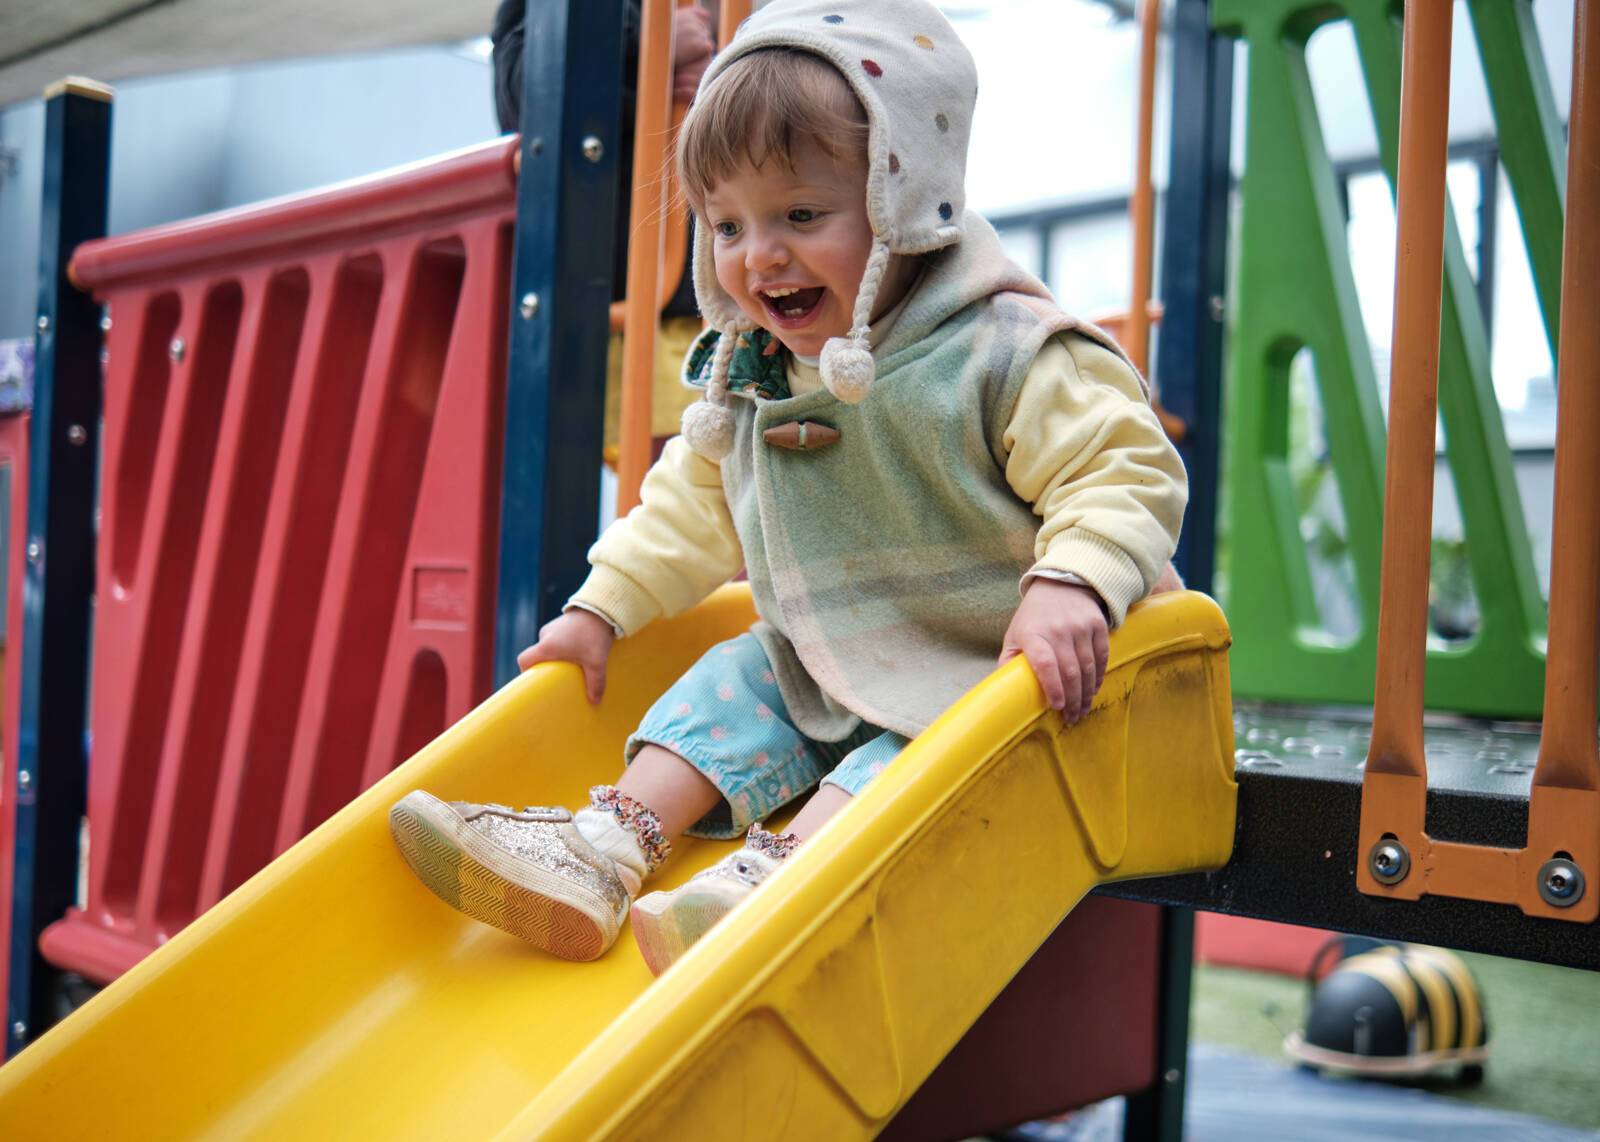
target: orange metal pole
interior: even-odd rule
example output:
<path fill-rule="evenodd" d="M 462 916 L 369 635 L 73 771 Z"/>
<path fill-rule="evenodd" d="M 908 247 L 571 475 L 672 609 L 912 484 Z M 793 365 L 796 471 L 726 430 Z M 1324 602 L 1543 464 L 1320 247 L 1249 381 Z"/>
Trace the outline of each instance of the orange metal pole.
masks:
<path fill-rule="evenodd" d="M 751 14 L 751 0 L 723 0 L 720 5 L 717 43 L 723 47 L 730 43 L 739 25 Z"/>
<path fill-rule="evenodd" d="M 1398 185 L 1395 315 L 1392 348 L 1381 587 L 1374 722 L 1366 773 L 1425 775 L 1422 722 L 1440 327 L 1452 6 L 1439 0 L 1410 0 L 1405 8 Z"/>
<path fill-rule="evenodd" d="M 1358 843 L 1357 882 L 1361 891 L 1417 900 L 1427 889 L 1426 874 L 1406 875 L 1406 863 L 1424 855 L 1427 784 L 1423 734 L 1424 681 L 1441 304 L 1452 5 L 1439 0 L 1409 0 L 1405 7 L 1398 184 L 1395 315 L 1392 347 L 1381 586 L 1373 730 L 1365 767 Z"/>
<path fill-rule="evenodd" d="M 1551 566 L 1548 653 L 1542 742 L 1533 785 L 1589 790 L 1600 788 L 1600 760 L 1596 747 L 1597 660 L 1600 656 L 1600 533 L 1591 514 L 1600 500 L 1600 278 L 1595 267 L 1600 263 L 1600 2 L 1578 0 L 1575 17 L 1560 341 L 1558 356 L 1558 410 L 1555 468 L 1555 500 Z"/>
<path fill-rule="evenodd" d="M 673 52 L 673 0 L 645 0 L 642 9 L 641 42 L 638 75 L 633 187 L 626 287 L 616 515 L 622 516 L 639 502 L 639 490 L 650 461 L 651 408 L 659 309 L 658 298 L 662 258 L 666 184 L 665 165 L 670 129 Z"/>
<path fill-rule="evenodd" d="M 1161 0 L 1144 0 L 1141 11 L 1140 74 L 1136 171 L 1130 208 L 1130 226 L 1133 241 L 1132 294 L 1122 338 L 1124 349 L 1141 372 L 1148 372 L 1149 302 L 1151 292 L 1153 216 L 1152 159 L 1155 79 Z"/>

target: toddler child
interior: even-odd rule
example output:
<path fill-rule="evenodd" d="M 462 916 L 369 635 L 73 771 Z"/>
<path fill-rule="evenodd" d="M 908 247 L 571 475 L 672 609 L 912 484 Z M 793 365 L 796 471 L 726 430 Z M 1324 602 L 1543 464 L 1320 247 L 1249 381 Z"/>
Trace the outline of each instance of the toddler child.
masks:
<path fill-rule="evenodd" d="M 573 661 L 583 668 L 590 701 L 599 701 L 612 640 L 693 605 L 744 568 L 760 618 L 750 631 L 712 649 L 654 705 L 625 747 L 626 771 L 578 811 L 445 802 L 418 790 L 392 808 L 391 829 L 412 869 L 447 903 L 568 959 L 592 959 L 608 949 L 628 913 L 646 962 L 658 973 L 887 766 L 916 734 L 1004 659 L 1025 654 L 1052 705 L 1071 721 L 1086 711 L 1106 669 L 1107 629 L 1156 584 L 1173 551 L 1186 497 L 1186 473 L 1153 414 L 1142 379 L 1107 335 L 1059 310 L 1043 285 L 1007 259 L 991 226 L 964 207 L 963 176 L 977 81 L 972 59 L 943 16 L 926 0 L 776 0 L 756 13 L 709 68 L 680 135 L 681 182 L 697 216 L 693 271 L 699 306 L 709 325 L 685 361 L 685 382 L 705 390 L 643 484 L 641 505 L 609 529 L 591 549 L 592 574 L 519 662 Z M 639 893 L 683 833 L 724 838 L 746 835 L 743 849 L 672 892 Z M 781 836 L 757 823 L 821 783 Z"/>

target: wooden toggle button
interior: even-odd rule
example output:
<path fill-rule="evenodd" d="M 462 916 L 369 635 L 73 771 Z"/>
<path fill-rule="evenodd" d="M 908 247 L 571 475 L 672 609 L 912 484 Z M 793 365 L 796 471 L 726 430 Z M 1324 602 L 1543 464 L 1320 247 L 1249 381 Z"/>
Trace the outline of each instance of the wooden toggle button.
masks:
<path fill-rule="evenodd" d="M 788 450 L 804 451 L 817 450 L 835 443 L 840 439 L 840 432 L 834 427 L 816 422 L 802 421 L 785 423 L 763 431 L 763 438 L 768 444 Z"/>

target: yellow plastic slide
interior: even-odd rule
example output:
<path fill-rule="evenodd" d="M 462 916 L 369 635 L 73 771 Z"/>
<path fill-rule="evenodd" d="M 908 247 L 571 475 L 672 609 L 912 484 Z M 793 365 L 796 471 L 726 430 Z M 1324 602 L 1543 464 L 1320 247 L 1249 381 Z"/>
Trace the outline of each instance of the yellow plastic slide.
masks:
<path fill-rule="evenodd" d="M 0 1070 L 0 1132 L 15 1139 L 150 1138 L 840 1138 L 871 1135 L 893 1115 L 1073 905 L 1097 882 L 1218 866 L 1229 857 L 1235 813 L 1226 621 L 1210 599 L 1185 592 L 1141 604 L 1112 640 L 1111 669 L 1092 713 L 1071 728 L 1046 709 L 1027 665 L 1012 661 L 957 704 L 746 904 L 655 982 L 627 934 L 597 963 L 563 963 L 452 912 L 412 878 L 387 833 L 388 806 L 414 786 L 456 799 L 578 805 L 589 785 L 616 777 L 622 741 L 649 703 L 707 647 L 750 624 L 749 592 L 730 586 L 693 612 L 617 645 L 604 704 L 588 707 L 575 666 L 543 666 L 509 685 Z M 687 841 L 665 878 L 673 884 L 721 855 L 728 845 Z"/>

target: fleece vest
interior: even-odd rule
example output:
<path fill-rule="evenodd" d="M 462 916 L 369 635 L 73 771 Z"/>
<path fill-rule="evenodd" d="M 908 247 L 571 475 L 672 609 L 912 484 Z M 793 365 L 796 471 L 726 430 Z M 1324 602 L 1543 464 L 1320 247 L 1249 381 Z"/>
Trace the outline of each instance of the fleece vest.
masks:
<path fill-rule="evenodd" d="M 721 464 L 725 492 L 744 552 L 759 622 L 753 630 L 765 648 L 794 724 L 814 740 L 839 741 L 863 722 L 913 737 L 994 668 L 1004 635 L 1019 602 L 1019 580 L 1033 564 L 1039 519 L 1006 483 L 1003 434 L 1034 359 L 1049 337 L 1074 330 L 1121 354 L 1107 334 L 1060 311 L 1042 284 L 1005 258 L 993 229 L 969 211 L 966 239 L 932 255 L 892 329 L 875 351 L 877 378 L 867 399 L 851 406 L 822 391 L 789 397 L 781 357 L 764 353 L 771 338 L 762 331 L 742 335 L 728 374 L 736 427 L 734 450 Z M 767 430 L 798 422 L 835 429 L 839 440 L 818 449 L 789 450 L 766 441 Z M 704 386 L 719 333 L 707 331 L 684 364 L 686 383 Z"/>

